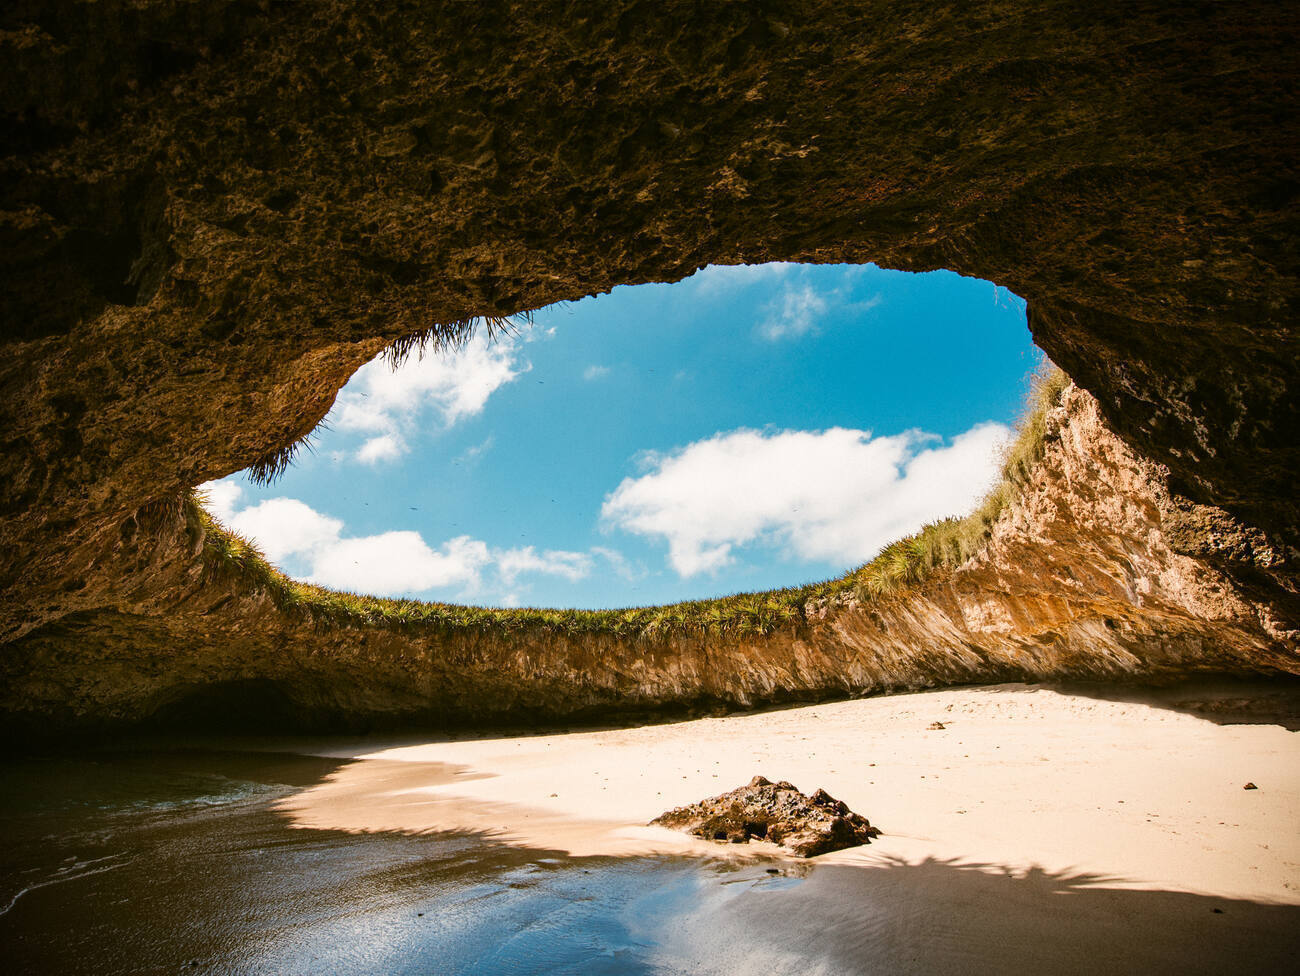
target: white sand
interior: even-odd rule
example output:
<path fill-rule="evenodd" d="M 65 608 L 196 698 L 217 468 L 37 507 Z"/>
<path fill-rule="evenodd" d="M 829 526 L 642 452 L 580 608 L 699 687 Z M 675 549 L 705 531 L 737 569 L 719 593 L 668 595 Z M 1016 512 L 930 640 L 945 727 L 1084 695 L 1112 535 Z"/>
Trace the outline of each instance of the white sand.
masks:
<path fill-rule="evenodd" d="M 1300 736 L 1278 725 L 1222 725 L 1155 705 L 1108 701 L 1022 685 L 936 691 L 628 729 L 531 736 L 430 741 L 388 748 L 330 753 L 367 760 L 346 765 L 322 784 L 283 800 L 281 808 L 297 826 L 350 830 L 478 830 L 507 843 L 580 855 L 694 851 L 743 857 L 776 852 L 769 844 L 722 847 L 643 825 L 663 811 L 741 786 L 756 774 L 790 781 L 805 792 L 824 787 L 885 832 L 872 846 L 816 858 L 816 863 L 869 867 L 950 863 L 1018 877 L 1087 875 L 1088 886 L 1199 893 L 1266 904 L 1300 905 Z"/>

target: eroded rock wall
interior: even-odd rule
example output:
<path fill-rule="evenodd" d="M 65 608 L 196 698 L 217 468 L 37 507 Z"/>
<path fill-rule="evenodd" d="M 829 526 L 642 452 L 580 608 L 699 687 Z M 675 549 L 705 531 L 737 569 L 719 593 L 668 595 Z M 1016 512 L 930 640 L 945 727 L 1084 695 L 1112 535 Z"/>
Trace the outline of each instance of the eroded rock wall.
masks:
<path fill-rule="evenodd" d="M 264 458 L 313 428 L 349 374 L 397 336 L 470 316 L 511 313 L 636 282 L 676 280 L 708 262 L 855 261 L 913 270 L 945 268 L 988 278 L 1026 297 L 1036 341 L 1089 391 L 1120 438 L 1172 472 L 1168 542 L 1231 573 L 1271 606 L 1296 591 L 1297 511 L 1296 208 L 1296 8 L 1286 3 L 799 2 L 437 3 L 272 2 L 268 0 L 12 0 L 0 14 L 0 275 L 0 641 L 80 627 L 132 587 L 129 568 L 105 559 L 138 509 Z M 167 626 L 190 627 L 180 605 Z"/>
<path fill-rule="evenodd" d="M 1046 453 L 1017 497 L 1001 514 L 983 551 L 964 565 L 899 594 L 871 602 L 846 597 L 807 606 L 801 620 L 760 637 L 685 632 L 666 637 L 575 636 L 538 627 L 526 630 L 415 625 L 341 625 L 278 607 L 270 594 L 238 576 L 214 576 L 202 558 L 202 531 L 177 503 L 140 515 L 109 555 L 118 584 L 111 606 L 70 614 L 5 647 L 0 711 L 10 725 L 35 731 L 90 726 L 130 726 L 153 719 L 216 719 L 239 728 L 271 717 L 294 729 L 530 721 L 726 707 L 972 682 L 1074 678 L 1143 681 L 1200 673 L 1300 672 L 1300 643 L 1217 567 L 1172 551 L 1162 530 L 1170 503 L 1164 470 L 1138 457 L 1107 428 L 1092 396 L 1072 386 L 1047 417 Z"/>

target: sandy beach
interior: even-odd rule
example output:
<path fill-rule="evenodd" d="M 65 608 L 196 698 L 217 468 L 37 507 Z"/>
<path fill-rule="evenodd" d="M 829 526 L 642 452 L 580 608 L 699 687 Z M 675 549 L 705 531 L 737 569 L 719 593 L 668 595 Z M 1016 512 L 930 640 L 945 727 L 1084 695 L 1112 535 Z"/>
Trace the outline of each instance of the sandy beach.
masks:
<path fill-rule="evenodd" d="M 1147 971 L 1177 970 L 1263 972 L 1294 958 L 1300 889 L 1300 738 L 1287 728 L 1283 698 L 1236 687 L 1173 690 L 1140 702 L 1017 684 L 909 694 L 626 729 L 488 738 L 453 738 L 329 753 L 354 759 L 320 784 L 282 800 L 279 809 L 297 826 L 360 832 L 473 831 L 502 844 L 580 856 L 687 855 L 728 859 L 759 883 L 771 863 L 800 885 L 703 909 L 678 927 L 681 940 L 737 940 L 736 972 L 761 972 L 781 951 L 831 972 L 853 971 L 855 952 L 888 958 L 912 972 L 940 964 L 954 971 L 990 971 L 1003 948 L 1035 941 L 1062 949 L 1038 961 L 1045 971 L 1076 971 L 1061 961 L 1110 950 L 1121 967 L 1140 959 Z M 743 785 L 755 774 L 790 781 L 807 793 L 823 787 L 885 832 L 873 845 L 801 862 L 766 844 L 719 846 L 644 825 L 662 811 Z M 867 890 L 896 894 L 894 921 L 866 926 L 861 909 Z M 951 937 L 949 951 L 923 935 L 923 919 L 938 912 Z M 1221 934 L 1236 924 L 1252 955 Z M 789 926 L 799 917 L 812 926 L 802 937 Z M 800 944 L 815 928 L 820 950 Z M 912 966 L 916 940 L 929 948 Z M 1233 959 L 1216 957 L 1230 942 Z"/>

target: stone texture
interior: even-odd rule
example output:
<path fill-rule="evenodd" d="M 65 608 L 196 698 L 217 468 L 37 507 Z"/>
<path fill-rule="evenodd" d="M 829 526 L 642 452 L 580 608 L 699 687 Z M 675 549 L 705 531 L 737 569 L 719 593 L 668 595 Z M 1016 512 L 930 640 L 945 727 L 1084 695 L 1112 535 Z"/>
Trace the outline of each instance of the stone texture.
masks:
<path fill-rule="evenodd" d="M 549 709 L 634 697 L 771 697 L 784 689 L 880 687 L 855 650 L 819 657 L 824 647 L 888 646 L 935 614 L 946 672 L 1002 673 L 966 630 L 1078 647 L 1096 626 L 1098 669 L 1162 669 L 1200 643 L 1223 659 L 1276 663 L 1275 635 L 1295 631 L 1297 612 L 1297 369 L 1295 7 L 1286 4 L 866 3 L 701 4 L 652 0 L 575 7 L 549 3 L 273 3 L 268 0 L 13 0 L 0 13 L 0 153 L 0 626 L 8 707 L 129 717 L 173 683 L 263 672 L 310 689 L 332 707 L 393 710 L 495 688 L 462 636 L 417 645 L 440 665 L 435 689 L 341 692 L 326 673 L 350 656 L 384 661 L 370 689 L 390 680 L 405 635 L 323 635 L 299 653 L 300 624 L 280 621 L 251 594 L 200 588 L 178 525 L 157 516 L 182 489 L 259 461 L 313 429 L 350 373 L 398 337 L 472 316 L 511 313 L 636 282 L 677 280 L 707 262 L 858 261 L 911 270 L 947 268 L 988 278 L 1026 297 L 1035 340 L 1086 389 L 1127 448 L 1161 466 L 1158 558 L 1140 541 L 1092 564 L 1091 543 L 1025 551 L 1032 572 L 988 567 L 1005 590 L 936 591 L 907 612 L 851 611 L 774 642 L 748 679 L 687 674 L 644 685 L 621 648 L 559 646 L 538 635 L 539 685 L 476 707 Z M 1173 548 L 1220 575 L 1224 604 L 1204 619 L 1152 567 L 1174 565 Z M 1262 620 L 1269 638 L 1254 658 L 1235 630 L 1245 618 Z M 648 671 L 673 675 L 698 652 L 685 641 Z M 1008 670 L 1054 670 L 1033 650 Z M 104 675 L 88 685 L 79 666 L 99 656 Z"/>
<path fill-rule="evenodd" d="M 729 843 L 747 843 L 751 840 L 769 841 L 805 858 L 870 843 L 880 832 L 863 817 L 849 810 L 847 805 L 819 789 L 809 797 L 788 782 L 772 783 L 762 776 L 755 776 L 746 786 L 687 806 L 672 809 L 654 820 L 650 824 L 684 831 L 703 839 Z"/>
<path fill-rule="evenodd" d="M 128 726 L 162 718 L 217 719 L 234 728 L 274 722 L 287 729 L 355 729 L 617 717 L 624 720 L 963 683 L 1063 679 L 1158 682 L 1196 673 L 1300 672 L 1299 643 L 1266 603 L 1248 598 L 1220 567 L 1170 550 L 1161 530 L 1169 499 L 1160 468 L 1138 457 L 1106 428 L 1092 396 L 1072 388 L 1046 417 L 1046 452 L 1016 501 L 1004 511 L 981 555 L 894 598 L 862 604 L 850 599 L 807 605 L 802 619 L 763 636 L 684 633 L 623 640 L 607 634 L 572 635 L 540 627 L 518 630 L 377 622 L 342 625 L 279 609 L 269 595 L 239 577 L 213 575 L 201 560 L 202 527 L 186 521 L 180 504 L 156 506 L 121 528 L 102 581 L 87 582 L 89 592 L 112 586 L 113 606 L 75 611 L 8 644 L 0 658 L 0 720 L 22 733 Z"/>

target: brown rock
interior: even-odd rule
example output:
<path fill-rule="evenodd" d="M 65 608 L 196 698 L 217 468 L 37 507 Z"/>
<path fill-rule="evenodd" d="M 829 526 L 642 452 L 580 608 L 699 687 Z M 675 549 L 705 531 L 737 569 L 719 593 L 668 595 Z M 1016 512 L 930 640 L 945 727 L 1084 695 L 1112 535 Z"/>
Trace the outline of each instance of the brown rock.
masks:
<path fill-rule="evenodd" d="M 1067 678 L 1141 679 L 1199 671 L 1300 670 L 1295 592 L 1300 533 L 1295 251 L 1295 138 L 1273 120 L 1294 116 L 1294 14 L 1274 3 L 1210 4 L 1174 24 L 1160 4 L 1099 18 L 1083 5 L 998 4 L 974 17 L 963 4 L 810 3 L 792 27 L 740 5 L 599 4 L 575 26 L 559 4 L 358 5 L 44 0 L 7 10 L 0 222 L 0 389 L 0 725 L 36 732 L 131 725 L 205 710 L 239 729 L 277 704 L 290 728 L 556 719 L 704 704 L 721 707 L 950 683 Z M 185 488 L 276 457 L 321 421 L 343 383 L 365 361 L 427 324 L 449 339 L 473 316 L 498 316 L 639 282 L 678 280 L 705 263 L 849 260 L 918 271 L 942 267 L 992 279 L 1025 297 L 1036 342 L 1098 399 L 1078 404 L 979 560 L 890 607 L 814 606 L 791 628 L 735 637 L 558 635 L 546 627 L 391 626 L 381 613 L 338 623 L 275 600 L 254 576 L 217 578 L 200 558 L 204 534 L 177 502 Z"/>
<path fill-rule="evenodd" d="M 746 786 L 701 802 L 669 811 L 654 820 L 652 824 L 682 830 L 704 839 L 740 844 L 755 839 L 771 841 L 802 857 L 811 857 L 828 852 L 866 844 L 881 833 L 864 818 L 821 789 L 808 797 L 787 781 L 773 783 L 761 776 L 755 776 Z"/>

